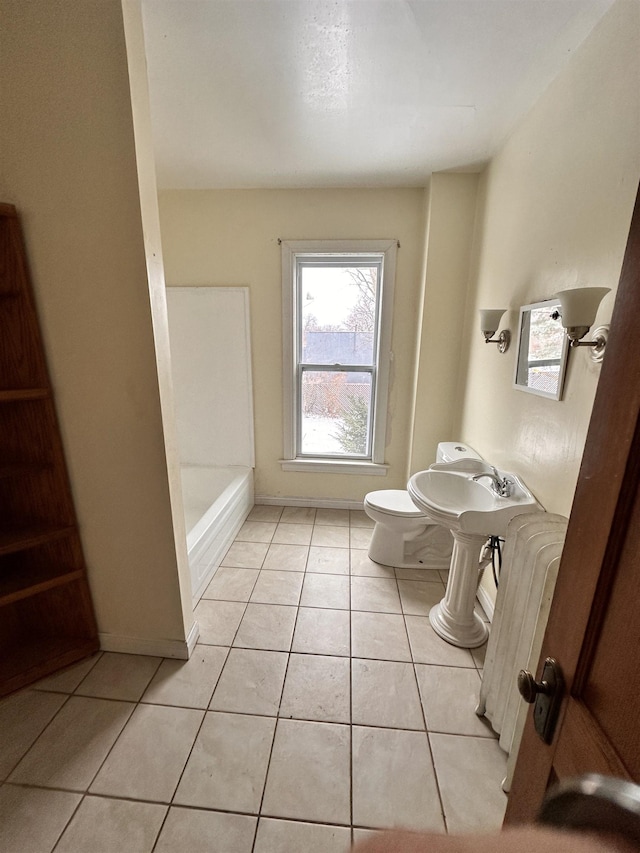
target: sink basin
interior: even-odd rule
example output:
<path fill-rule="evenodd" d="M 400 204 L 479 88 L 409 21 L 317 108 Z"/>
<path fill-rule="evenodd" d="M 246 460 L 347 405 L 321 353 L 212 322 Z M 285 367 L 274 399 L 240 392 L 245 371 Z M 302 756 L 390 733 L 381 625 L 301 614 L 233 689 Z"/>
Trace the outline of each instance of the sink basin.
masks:
<path fill-rule="evenodd" d="M 517 475 L 507 472 L 498 471 L 501 478 L 505 477 L 513 483 L 510 497 L 501 497 L 493 490 L 491 481 L 487 478 L 475 481 L 469 472 L 429 469 L 411 476 L 407 487 L 413 501 L 432 520 L 448 527 L 454 532 L 488 536 L 493 535 L 505 535 L 508 522 L 516 515 L 543 509 Z"/>

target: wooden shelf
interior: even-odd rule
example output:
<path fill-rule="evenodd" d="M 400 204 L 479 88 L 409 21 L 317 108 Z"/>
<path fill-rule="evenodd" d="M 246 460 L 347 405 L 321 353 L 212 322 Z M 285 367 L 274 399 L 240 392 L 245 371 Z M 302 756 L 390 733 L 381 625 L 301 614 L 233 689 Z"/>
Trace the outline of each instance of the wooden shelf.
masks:
<path fill-rule="evenodd" d="M 34 525 L 5 531 L 0 530 L 0 556 L 25 550 L 55 541 L 75 533 L 75 526 Z"/>
<path fill-rule="evenodd" d="M 0 608 L 20 600 L 72 582 L 82 577 L 82 570 L 67 571 L 63 574 L 52 575 L 52 566 L 39 566 L 34 568 L 28 573 L 6 577 L 0 577 Z"/>
<path fill-rule="evenodd" d="M 30 388 L 28 389 L 16 389 L 0 390 L 0 403 L 8 403 L 46 399 L 50 397 L 50 391 L 45 388 Z"/>
<path fill-rule="evenodd" d="M 69 481 L 19 220 L 14 206 L 0 203 L 0 412 L 0 647 L 0 695 L 6 694 L 94 652 L 98 648 L 97 631 Z"/>
<path fill-rule="evenodd" d="M 15 477 L 28 476 L 32 474 L 38 473 L 51 467 L 51 463 L 31 462 L 18 462 L 7 464 L 0 464 L 0 479 Z"/>

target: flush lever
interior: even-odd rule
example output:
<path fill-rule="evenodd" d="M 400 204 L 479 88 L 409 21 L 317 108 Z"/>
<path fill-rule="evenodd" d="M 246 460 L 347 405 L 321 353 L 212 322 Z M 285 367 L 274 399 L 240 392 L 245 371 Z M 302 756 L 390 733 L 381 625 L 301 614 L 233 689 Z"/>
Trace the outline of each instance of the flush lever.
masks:
<path fill-rule="evenodd" d="M 541 681 L 537 682 L 531 672 L 527 670 L 520 670 L 517 679 L 518 689 L 523 699 L 529 704 L 533 704 L 534 724 L 536 731 L 545 743 L 551 743 L 561 704 L 564 687 L 564 681 L 561 669 L 556 660 L 552 658 L 547 658 L 544 664 Z"/>

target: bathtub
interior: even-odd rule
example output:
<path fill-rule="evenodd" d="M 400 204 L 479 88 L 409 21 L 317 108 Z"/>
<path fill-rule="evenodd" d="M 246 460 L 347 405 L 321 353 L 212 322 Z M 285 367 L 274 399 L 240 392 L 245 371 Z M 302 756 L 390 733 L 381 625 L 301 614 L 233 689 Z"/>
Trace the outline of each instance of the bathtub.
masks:
<path fill-rule="evenodd" d="M 187 545 L 194 602 L 199 599 L 251 509 L 254 501 L 253 468 L 237 467 L 211 467 L 182 465 L 181 472 L 184 511 L 187 534 Z"/>

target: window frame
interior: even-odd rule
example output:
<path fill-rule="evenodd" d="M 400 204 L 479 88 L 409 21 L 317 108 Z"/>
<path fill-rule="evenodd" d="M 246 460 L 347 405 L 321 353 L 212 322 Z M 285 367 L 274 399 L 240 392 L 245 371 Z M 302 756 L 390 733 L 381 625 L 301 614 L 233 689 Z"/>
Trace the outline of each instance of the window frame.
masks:
<path fill-rule="evenodd" d="M 385 475 L 388 467 L 384 461 L 390 374 L 393 355 L 391 348 L 392 318 L 397 246 L 397 239 L 381 240 L 340 240 L 282 241 L 283 355 L 283 426 L 284 450 L 281 462 L 284 471 L 319 471 Z M 372 374 L 372 398 L 371 457 L 300 454 L 299 450 L 300 414 L 298 378 L 301 370 L 298 355 L 301 330 L 298 322 L 298 260 L 321 260 L 323 255 L 339 264 L 340 255 L 346 260 L 359 256 L 358 260 L 373 256 L 380 256 L 381 266 L 376 324 L 377 337 L 373 367 L 365 369 Z M 354 365 L 342 365 L 341 370 L 354 371 Z M 333 365 L 317 365 L 321 370 L 330 370 Z"/>

